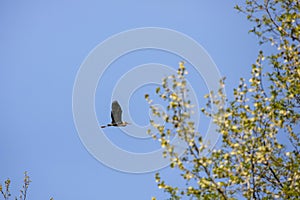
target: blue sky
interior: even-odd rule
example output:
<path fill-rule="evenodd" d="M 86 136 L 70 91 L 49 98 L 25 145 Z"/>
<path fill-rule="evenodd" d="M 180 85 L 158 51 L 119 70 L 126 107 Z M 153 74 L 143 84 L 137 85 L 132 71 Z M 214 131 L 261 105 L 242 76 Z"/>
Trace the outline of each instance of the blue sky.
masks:
<path fill-rule="evenodd" d="M 17 192 L 21 185 L 24 171 L 28 171 L 33 182 L 30 186 L 28 199 L 48 199 L 52 196 L 56 199 L 149 199 L 153 196 L 161 197 L 162 193 L 157 188 L 154 179 L 155 172 L 140 174 L 125 173 L 107 167 L 93 157 L 87 150 L 80 139 L 73 120 L 72 105 L 72 92 L 77 73 L 84 60 L 97 45 L 111 36 L 130 29 L 146 27 L 158 27 L 172 29 L 188 35 L 204 47 L 215 63 L 223 76 L 227 77 L 227 92 L 229 93 L 241 76 L 248 76 L 249 66 L 254 62 L 259 48 L 253 35 L 248 34 L 250 26 L 243 15 L 236 12 L 233 8 L 235 4 L 233 1 L 193 1 L 163 0 L 139 1 L 135 0 L 119 1 L 84 1 L 80 0 L 74 1 L 67 0 L 61 1 L 15 1 L 1 0 L 0 5 L 0 112 L 0 179 L 2 183 L 9 176 L 12 180 L 12 191 Z M 111 90 L 123 74 L 141 64 L 152 62 L 161 63 L 175 68 L 181 58 L 164 52 L 149 50 L 126 55 L 114 62 L 107 70 L 103 77 L 104 82 L 100 81 L 95 96 L 95 105 L 98 122 L 104 124 L 110 121 L 110 113 Z M 143 94 L 156 88 L 152 85 L 139 88 L 132 94 L 128 107 L 134 122 L 140 125 L 147 125 L 148 108 L 143 99 Z M 119 129 L 108 129 L 105 133 L 114 143 L 129 151 L 144 152 L 157 147 L 151 140 L 136 140 L 121 134 Z M 196 88 L 198 99 L 208 91 L 202 91 L 203 80 L 196 76 L 190 75 L 191 86 Z M 160 170 L 165 176 L 170 176 L 173 172 L 168 168 Z M 179 177 L 170 177 L 170 181 L 176 182 Z"/>

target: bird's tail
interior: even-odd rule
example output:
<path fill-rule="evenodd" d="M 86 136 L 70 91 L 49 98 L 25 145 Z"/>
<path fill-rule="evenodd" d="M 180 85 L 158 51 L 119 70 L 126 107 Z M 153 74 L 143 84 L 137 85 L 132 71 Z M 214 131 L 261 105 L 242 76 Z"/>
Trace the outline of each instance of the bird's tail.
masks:
<path fill-rule="evenodd" d="M 101 128 L 106 128 L 107 126 L 106 125 L 102 125 Z"/>

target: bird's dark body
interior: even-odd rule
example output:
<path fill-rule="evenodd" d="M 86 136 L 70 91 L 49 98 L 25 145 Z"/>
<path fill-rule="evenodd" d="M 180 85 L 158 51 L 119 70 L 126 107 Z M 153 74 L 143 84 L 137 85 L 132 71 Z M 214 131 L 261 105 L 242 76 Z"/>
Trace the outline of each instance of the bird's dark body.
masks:
<path fill-rule="evenodd" d="M 122 119 L 122 111 L 121 107 L 117 101 L 113 101 L 111 109 L 111 120 L 112 120 L 110 124 L 108 124 L 105 126 L 101 126 L 101 128 L 106 128 L 104 127 L 112 126 L 123 127 L 129 124 L 128 122 L 123 122 Z"/>

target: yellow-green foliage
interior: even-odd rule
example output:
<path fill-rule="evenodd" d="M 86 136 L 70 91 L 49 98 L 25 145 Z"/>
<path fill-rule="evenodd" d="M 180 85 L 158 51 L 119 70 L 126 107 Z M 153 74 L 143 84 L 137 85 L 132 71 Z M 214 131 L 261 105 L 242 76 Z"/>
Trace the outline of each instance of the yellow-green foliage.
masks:
<path fill-rule="evenodd" d="M 24 174 L 24 176 L 23 185 L 21 191 L 20 189 L 20 193 L 19 198 L 15 197 L 15 200 L 19 199 L 20 200 L 26 200 L 27 195 L 27 191 L 30 183 L 31 181 L 26 171 Z M 5 180 L 4 184 L 5 186 L 3 187 L 0 183 L 0 191 L 4 199 L 7 200 L 11 197 L 10 188 L 11 181 L 9 178 Z"/>
<path fill-rule="evenodd" d="M 186 79 L 187 71 L 183 62 L 179 63 L 178 74 L 167 77 L 162 81 L 162 86 L 156 90 L 157 94 L 168 103 L 167 112 L 162 112 L 157 109 L 148 95 L 145 96 L 151 107 L 153 115 L 160 117 L 167 123 L 163 125 L 150 121 L 155 130 L 155 134 L 149 131 L 165 150 L 163 155 L 169 157 L 171 161 L 170 167 L 180 169 L 182 178 L 186 183 L 186 187 L 181 187 L 174 185 L 168 185 L 158 172 L 155 176 L 158 186 L 170 195 L 171 199 L 178 199 L 188 196 L 194 199 L 298 199 L 300 195 L 300 135 L 299 131 L 300 123 L 300 64 L 299 60 L 300 50 L 300 2 L 296 0 L 253 1 L 247 0 L 245 5 L 236 6 L 237 10 L 246 14 L 247 18 L 255 24 L 251 31 L 259 37 L 259 43 L 274 46 L 274 53 L 259 52 L 257 59 L 251 68 L 251 79 L 246 81 L 242 77 L 239 84 L 233 91 L 234 97 L 231 101 L 227 100 L 223 91 L 224 85 L 224 78 L 220 82 L 220 89 L 216 94 L 212 92 L 207 96 L 209 103 L 218 107 L 218 112 L 213 112 L 208 108 L 200 109 L 203 113 L 212 118 L 222 136 L 222 143 L 220 148 L 211 151 L 206 148 L 202 141 L 202 136 L 195 131 L 194 122 L 189 118 L 193 108 L 187 96 Z M 186 142 L 188 148 L 182 156 L 177 155 L 170 140 L 176 135 Z M 285 142 L 277 140 L 279 134 L 283 135 L 291 145 L 287 148 Z M 202 154 L 205 150 L 209 154 Z M 226 101 L 227 108 L 223 106 Z"/>

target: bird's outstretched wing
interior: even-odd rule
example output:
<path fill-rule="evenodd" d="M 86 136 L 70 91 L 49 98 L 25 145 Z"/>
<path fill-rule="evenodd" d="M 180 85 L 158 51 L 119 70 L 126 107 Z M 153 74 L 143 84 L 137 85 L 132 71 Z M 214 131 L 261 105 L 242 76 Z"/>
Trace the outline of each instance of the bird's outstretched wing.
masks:
<path fill-rule="evenodd" d="M 117 101 L 113 101 L 112 106 L 111 114 L 112 124 L 117 124 L 122 123 L 122 110 L 118 102 Z"/>

